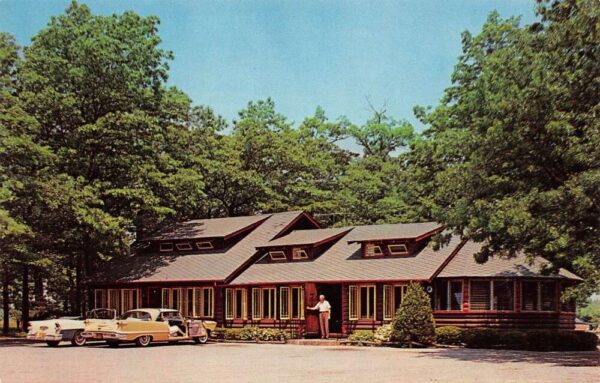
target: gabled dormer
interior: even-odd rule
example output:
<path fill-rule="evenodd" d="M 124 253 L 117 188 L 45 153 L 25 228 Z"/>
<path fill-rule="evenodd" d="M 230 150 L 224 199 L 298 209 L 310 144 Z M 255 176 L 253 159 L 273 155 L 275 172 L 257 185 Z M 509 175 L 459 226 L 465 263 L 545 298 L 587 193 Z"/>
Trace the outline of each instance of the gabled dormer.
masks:
<path fill-rule="evenodd" d="M 137 253 L 150 253 L 169 254 L 173 253 L 186 254 L 221 252 L 233 246 L 269 217 L 263 216 L 232 217 L 192 220 L 170 225 L 139 241 Z"/>
<path fill-rule="evenodd" d="M 361 257 L 366 258 L 401 257 L 410 257 L 414 256 L 423 248 L 430 237 L 440 232 L 444 228 L 441 224 L 433 222 L 428 222 L 424 223 L 376 225 L 365 227 L 361 230 L 362 235 L 352 238 L 348 243 L 359 243 L 361 246 Z"/>
<path fill-rule="evenodd" d="M 268 242 L 256 248 L 262 255 L 261 260 L 265 262 L 296 262 L 309 261 L 318 257 L 332 245 L 349 232 L 352 228 L 338 228 L 334 229 L 295 230 L 286 235 Z"/>

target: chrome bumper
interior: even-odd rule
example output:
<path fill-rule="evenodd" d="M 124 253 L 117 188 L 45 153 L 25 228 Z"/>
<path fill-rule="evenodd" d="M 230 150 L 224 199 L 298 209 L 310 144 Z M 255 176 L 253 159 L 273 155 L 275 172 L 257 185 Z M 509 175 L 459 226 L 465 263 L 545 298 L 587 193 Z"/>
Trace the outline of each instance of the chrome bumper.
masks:
<path fill-rule="evenodd" d="M 28 340 L 41 341 L 61 341 L 63 337 L 62 336 L 61 334 L 56 335 L 42 334 L 44 335 L 34 334 L 28 334 L 27 337 Z"/>
<path fill-rule="evenodd" d="M 88 339 L 97 340 L 121 340 L 126 339 L 127 335 L 113 332 L 100 332 L 86 331 L 81 334 L 84 338 Z"/>

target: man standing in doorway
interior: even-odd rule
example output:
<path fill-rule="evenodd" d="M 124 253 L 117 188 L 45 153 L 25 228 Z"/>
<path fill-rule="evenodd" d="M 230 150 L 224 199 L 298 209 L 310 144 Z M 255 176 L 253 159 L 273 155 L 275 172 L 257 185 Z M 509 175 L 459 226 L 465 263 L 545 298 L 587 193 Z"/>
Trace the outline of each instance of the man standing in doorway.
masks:
<path fill-rule="evenodd" d="M 319 310 L 319 323 L 321 335 L 321 339 L 329 339 L 329 322 L 331 310 L 331 304 L 326 300 L 324 295 L 320 295 L 317 304 L 313 307 L 307 307 L 307 309 L 312 310 Z"/>

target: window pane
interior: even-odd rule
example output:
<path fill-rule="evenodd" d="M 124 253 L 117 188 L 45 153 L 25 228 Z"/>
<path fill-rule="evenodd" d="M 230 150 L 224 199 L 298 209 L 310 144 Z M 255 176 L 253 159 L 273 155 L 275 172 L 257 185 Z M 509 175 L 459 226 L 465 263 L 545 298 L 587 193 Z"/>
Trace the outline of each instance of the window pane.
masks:
<path fill-rule="evenodd" d="M 438 281 L 436 285 L 435 299 L 435 303 L 436 310 L 447 310 L 448 308 L 447 302 L 448 298 L 448 281 Z"/>
<path fill-rule="evenodd" d="M 202 311 L 202 289 L 200 288 L 195 288 L 194 291 L 194 300 L 195 298 L 194 305 L 194 316 L 198 316 L 198 317 L 203 315 Z"/>
<path fill-rule="evenodd" d="M 538 282 L 522 282 L 522 310 L 527 311 L 538 311 Z"/>
<path fill-rule="evenodd" d="M 303 299 L 302 288 L 292 288 L 292 318 L 297 319 L 301 319 L 303 316 Z"/>
<path fill-rule="evenodd" d="M 494 286 L 493 290 L 494 294 L 494 310 L 510 311 L 514 310 L 514 285 L 513 281 L 494 281 Z"/>
<path fill-rule="evenodd" d="M 358 318 L 358 290 L 357 286 L 349 286 L 349 319 L 352 320 L 357 320 Z"/>
<path fill-rule="evenodd" d="M 234 315 L 234 309 L 233 311 L 234 305 L 234 293 L 233 289 L 226 289 L 226 319 L 233 319 Z"/>
<path fill-rule="evenodd" d="M 394 308 L 394 286 L 388 285 L 383 285 L 383 296 L 384 320 L 389 320 L 393 318 Z"/>
<path fill-rule="evenodd" d="M 269 289 L 263 289 L 263 318 L 270 319 L 275 319 L 275 314 L 276 310 L 275 303 L 275 289 L 267 288 Z"/>
<path fill-rule="evenodd" d="M 252 319 L 256 319 L 257 320 L 261 319 L 262 297 L 262 292 L 260 288 L 253 288 L 252 291 Z"/>
<path fill-rule="evenodd" d="M 462 289 L 463 285 L 461 281 L 450 281 L 450 310 L 462 310 L 463 296 Z"/>
<path fill-rule="evenodd" d="M 213 315 L 213 303 L 214 291 L 212 287 L 210 288 L 204 288 L 203 291 L 204 296 L 202 312 L 203 316 L 208 317 L 212 317 Z"/>
<path fill-rule="evenodd" d="M 562 298 L 565 291 L 569 286 L 562 284 L 561 287 L 561 310 L 567 312 L 575 312 L 576 310 L 576 303 L 574 299 L 570 299 L 566 301 L 563 301 Z"/>
<path fill-rule="evenodd" d="M 236 289 L 235 294 L 236 298 L 235 299 L 235 309 L 234 316 L 237 320 L 242 318 L 243 308 L 243 291 L 240 289 Z"/>
<path fill-rule="evenodd" d="M 470 309 L 475 311 L 480 310 L 490 310 L 490 281 L 471 281 L 470 302 Z"/>
<path fill-rule="evenodd" d="M 541 288 L 541 311 L 555 311 L 556 307 L 555 282 L 540 282 Z"/>
<path fill-rule="evenodd" d="M 280 319 L 289 319 L 289 288 L 287 287 L 281 287 L 280 292 Z"/>
<path fill-rule="evenodd" d="M 370 319 L 374 318 L 374 312 L 375 308 L 374 299 L 374 286 L 360 286 L 360 317 L 363 319 Z"/>

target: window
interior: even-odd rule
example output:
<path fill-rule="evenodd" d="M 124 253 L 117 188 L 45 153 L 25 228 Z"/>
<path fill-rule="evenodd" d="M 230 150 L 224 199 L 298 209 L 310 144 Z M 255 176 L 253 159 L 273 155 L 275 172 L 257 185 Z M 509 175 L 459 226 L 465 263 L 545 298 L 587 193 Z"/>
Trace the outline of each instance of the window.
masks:
<path fill-rule="evenodd" d="M 212 242 L 208 241 L 198 241 L 200 242 L 196 242 L 196 247 L 200 250 L 204 250 L 213 249 L 213 245 Z"/>
<path fill-rule="evenodd" d="M 131 310 L 139 308 L 139 289 L 121 289 L 121 312 L 125 312 Z"/>
<path fill-rule="evenodd" d="M 177 243 L 176 246 L 177 250 L 182 251 L 186 251 L 191 250 L 193 249 L 191 243 L 187 242 L 182 242 L 184 243 Z"/>
<path fill-rule="evenodd" d="M 304 296 L 302 287 L 292 287 L 291 302 L 291 310 L 292 316 L 291 314 L 292 319 L 304 319 Z"/>
<path fill-rule="evenodd" d="M 290 293 L 289 295 L 289 287 L 280 287 L 280 319 L 288 319 L 290 318 L 289 307 Z"/>
<path fill-rule="evenodd" d="M 162 252 L 173 251 L 173 243 L 169 242 L 163 242 L 161 243 L 160 244 L 160 251 Z"/>
<path fill-rule="evenodd" d="M 504 311 L 510 311 L 514 310 L 514 281 L 493 281 L 493 310 Z"/>
<path fill-rule="evenodd" d="M 463 285 L 462 281 L 437 281 L 435 288 L 435 310 L 447 310 L 458 311 L 462 310 L 463 300 Z"/>
<path fill-rule="evenodd" d="M 555 282 L 540 282 L 540 302 L 541 302 L 540 306 L 542 311 L 556 311 L 556 286 Z"/>
<path fill-rule="evenodd" d="M 162 301 L 161 306 L 162 308 L 173 309 L 181 311 L 184 309 L 183 304 L 183 289 L 179 288 L 162 288 Z"/>
<path fill-rule="evenodd" d="M 384 310 L 383 314 L 384 320 L 392 320 L 395 316 L 396 311 L 402 302 L 403 297 L 405 294 L 407 289 L 407 285 L 383 285 L 383 304 Z"/>
<path fill-rule="evenodd" d="M 269 254 L 272 260 L 285 260 L 286 258 L 285 253 L 282 251 L 270 251 Z"/>
<path fill-rule="evenodd" d="M 375 289 L 375 285 L 364 285 L 360 286 L 349 286 L 349 312 L 351 320 L 366 319 L 375 319 L 375 307 L 376 309 Z"/>
<path fill-rule="evenodd" d="M 111 289 L 107 290 L 107 308 L 113 309 L 119 312 L 118 291 L 119 290 L 114 289 Z"/>
<path fill-rule="evenodd" d="M 392 255 L 408 255 L 409 253 L 407 248 L 405 244 L 389 244 L 388 247 L 389 253 Z"/>
<path fill-rule="evenodd" d="M 94 295 L 95 303 L 94 308 L 105 308 L 107 307 L 106 298 L 106 290 L 99 289 L 95 289 L 97 290 L 94 290 Z"/>
<path fill-rule="evenodd" d="M 381 247 L 379 245 L 371 244 L 366 244 L 365 247 L 365 257 L 382 256 L 383 254 Z"/>
<path fill-rule="evenodd" d="M 203 287 L 201 288 L 194 288 L 194 303 L 193 310 L 194 316 L 199 317 L 214 317 L 214 291 L 213 287 Z"/>
<path fill-rule="evenodd" d="M 255 320 L 260 320 L 262 317 L 262 290 L 259 288 L 253 288 L 252 291 L 252 319 Z"/>
<path fill-rule="evenodd" d="M 262 291 L 262 304 L 263 302 L 262 317 L 264 319 L 276 319 L 276 288 L 263 288 Z"/>
<path fill-rule="evenodd" d="M 563 295 L 564 297 L 565 292 L 570 286 L 563 284 L 562 283 L 560 287 L 561 307 L 561 311 L 568 312 L 575 312 L 576 310 L 576 304 L 575 299 L 573 299 L 563 300 Z"/>
<path fill-rule="evenodd" d="M 307 259 L 308 257 L 308 256 L 307 252 L 303 249 L 295 248 L 293 251 L 292 259 Z"/>
<path fill-rule="evenodd" d="M 474 311 L 489 310 L 491 309 L 491 281 L 470 281 L 470 309 Z"/>
<path fill-rule="evenodd" d="M 228 288 L 226 291 L 226 319 L 246 319 L 247 315 L 247 309 L 246 290 L 242 288 L 238 288 L 234 289 Z"/>
<path fill-rule="evenodd" d="M 522 309 L 524 311 L 555 311 L 557 307 L 556 287 L 556 283 L 552 281 L 524 281 L 521 283 Z"/>

